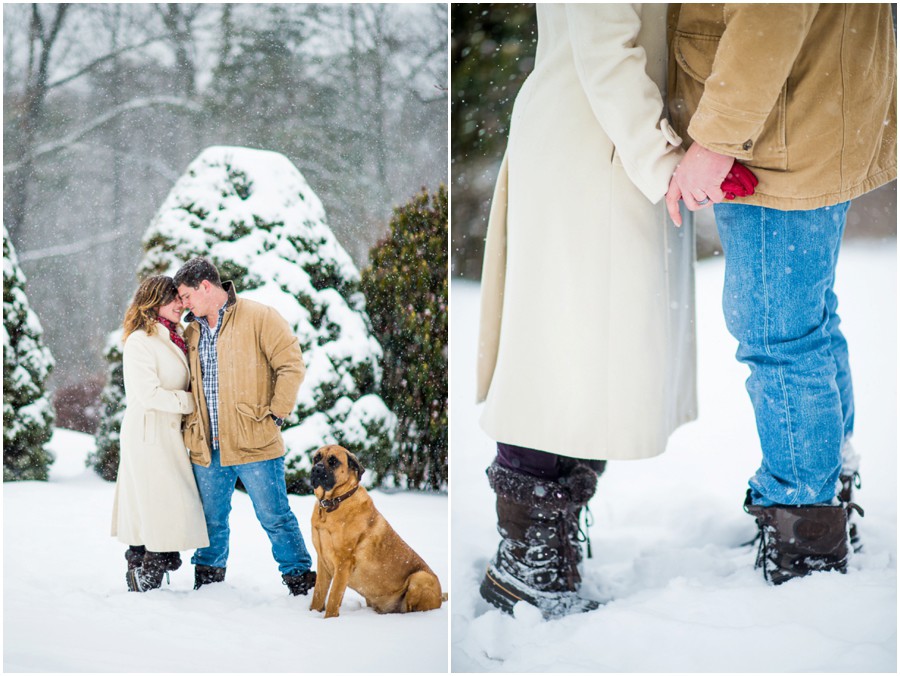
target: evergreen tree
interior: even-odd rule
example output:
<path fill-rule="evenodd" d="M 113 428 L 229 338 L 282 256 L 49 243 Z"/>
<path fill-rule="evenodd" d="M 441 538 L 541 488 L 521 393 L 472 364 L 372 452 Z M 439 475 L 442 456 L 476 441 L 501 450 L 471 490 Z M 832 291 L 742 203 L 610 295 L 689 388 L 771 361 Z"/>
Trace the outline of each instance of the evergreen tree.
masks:
<path fill-rule="evenodd" d="M 363 272 L 363 288 L 368 300 L 370 316 L 385 353 L 385 373 L 382 394 L 386 403 L 398 415 L 397 447 L 391 456 L 378 456 L 379 472 L 404 479 L 408 488 L 440 489 L 446 486 L 448 477 L 447 450 L 448 445 L 447 372 L 447 273 L 448 207 L 446 186 L 441 186 L 437 192 L 430 195 L 424 190 L 406 205 L 395 210 L 389 235 L 371 251 L 371 266 Z"/>
<path fill-rule="evenodd" d="M 279 153 L 235 147 L 210 147 L 200 154 L 174 186 L 143 237 L 144 255 L 138 270 L 138 279 L 157 274 L 173 275 L 188 259 L 201 255 L 217 266 L 223 281 L 231 280 L 240 296 L 272 306 L 288 321 L 300 343 L 307 371 L 294 411 L 287 417 L 283 431 L 287 449 L 286 462 L 288 489 L 293 492 L 312 492 L 307 479 L 312 452 L 323 444 L 338 443 L 358 454 L 365 466 L 369 458 L 389 452 L 393 445 L 396 420 L 377 393 L 381 383 L 381 347 L 371 333 L 358 271 L 327 225 L 322 204 L 293 164 Z M 116 417 L 124 407 L 119 355 L 112 340 L 107 355 L 110 365 L 110 384 L 104 394 L 104 413 L 96 445 L 118 454 Z M 366 477 L 371 485 L 384 478 L 374 471 Z M 97 461 L 94 465 L 99 471 L 112 460 Z"/>
<path fill-rule="evenodd" d="M 94 468 L 101 477 L 108 481 L 115 481 L 119 464 L 119 445 L 120 431 L 125 409 L 125 401 L 122 344 L 122 331 L 118 330 L 109 335 L 104 353 L 107 363 L 107 381 L 101 393 L 100 402 L 101 412 L 99 425 L 95 437 L 95 451 L 89 454 L 86 460 L 87 465 Z"/>
<path fill-rule="evenodd" d="M 52 437 L 54 416 L 49 394 L 44 387 L 54 363 L 52 356 L 43 343 L 43 329 L 35 313 L 31 310 L 24 290 L 25 278 L 18 263 L 15 251 L 4 224 L 3 231 L 3 308 L 4 312 L 3 349 L 3 419 L 4 481 L 27 480 L 46 480 L 53 457 L 44 446 Z"/>

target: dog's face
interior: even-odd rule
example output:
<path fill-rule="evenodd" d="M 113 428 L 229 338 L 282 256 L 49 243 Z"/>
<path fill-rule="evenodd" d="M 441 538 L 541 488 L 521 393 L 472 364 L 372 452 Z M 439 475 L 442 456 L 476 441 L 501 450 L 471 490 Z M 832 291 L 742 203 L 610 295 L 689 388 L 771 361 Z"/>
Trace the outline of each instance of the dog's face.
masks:
<path fill-rule="evenodd" d="M 328 445 L 317 450 L 313 458 L 313 467 L 311 473 L 311 481 L 317 495 L 327 493 L 337 487 L 341 487 L 345 485 L 349 488 L 358 483 L 364 471 L 356 456 L 339 445 Z"/>

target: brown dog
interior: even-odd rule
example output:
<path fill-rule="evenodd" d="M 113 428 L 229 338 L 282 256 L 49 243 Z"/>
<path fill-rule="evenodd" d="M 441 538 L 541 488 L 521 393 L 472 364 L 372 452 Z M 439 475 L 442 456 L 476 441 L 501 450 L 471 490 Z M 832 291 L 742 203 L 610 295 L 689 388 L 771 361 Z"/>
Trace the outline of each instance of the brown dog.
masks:
<path fill-rule="evenodd" d="M 337 617 L 347 586 L 364 596 L 368 606 L 380 613 L 423 611 L 439 608 L 446 596 L 442 594 L 438 578 L 424 561 L 393 529 L 375 507 L 365 488 L 358 483 L 364 470 L 355 456 L 341 446 L 329 445 L 319 449 L 314 456 L 311 477 L 318 503 L 312 514 L 312 538 L 318 557 L 316 582 L 310 609 L 314 611 L 325 611 L 325 618 Z"/>

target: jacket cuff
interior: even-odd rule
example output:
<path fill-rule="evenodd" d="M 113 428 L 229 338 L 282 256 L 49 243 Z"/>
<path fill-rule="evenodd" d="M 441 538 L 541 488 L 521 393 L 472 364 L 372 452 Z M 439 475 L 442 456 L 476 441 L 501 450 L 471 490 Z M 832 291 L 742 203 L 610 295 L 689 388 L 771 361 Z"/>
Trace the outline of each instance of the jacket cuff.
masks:
<path fill-rule="evenodd" d="M 700 102 L 697 109 L 690 122 L 687 131 L 692 140 L 697 142 L 707 149 L 745 161 L 752 160 L 755 145 L 762 130 L 767 116 L 719 108 L 705 96 Z"/>

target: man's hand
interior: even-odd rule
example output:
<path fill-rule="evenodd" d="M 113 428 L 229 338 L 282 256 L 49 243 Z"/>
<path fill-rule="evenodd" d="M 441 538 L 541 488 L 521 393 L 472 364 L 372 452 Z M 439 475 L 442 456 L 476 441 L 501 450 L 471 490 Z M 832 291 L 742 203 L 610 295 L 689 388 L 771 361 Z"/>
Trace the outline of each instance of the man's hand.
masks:
<path fill-rule="evenodd" d="M 676 169 L 666 197 L 667 206 L 676 223 L 680 225 L 680 216 L 677 220 L 673 214 L 673 201 L 677 213 L 677 198 L 672 188 L 676 187 L 689 210 L 696 211 L 706 206 L 708 202 L 719 203 L 725 200 L 725 195 L 721 188 L 721 185 L 735 161 L 733 157 L 723 155 L 707 149 L 695 142 L 687 151 L 683 160 Z"/>

